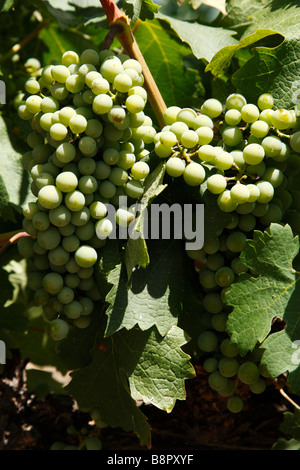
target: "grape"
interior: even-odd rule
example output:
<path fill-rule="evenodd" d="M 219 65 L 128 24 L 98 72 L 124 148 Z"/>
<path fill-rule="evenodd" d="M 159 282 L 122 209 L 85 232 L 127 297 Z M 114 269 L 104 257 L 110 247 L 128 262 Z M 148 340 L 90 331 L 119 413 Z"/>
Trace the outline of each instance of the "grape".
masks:
<path fill-rule="evenodd" d="M 235 273 L 230 267 L 224 266 L 218 269 L 215 274 L 215 280 L 218 286 L 222 287 L 226 287 L 230 286 L 233 282 L 235 278 Z"/>
<path fill-rule="evenodd" d="M 213 98 L 208 98 L 210 99 L 205 100 L 200 109 L 201 113 L 202 113 L 213 119 L 217 117 L 222 113 L 223 109 L 222 103 L 218 100 Z"/>
<path fill-rule="evenodd" d="M 148 175 L 150 173 L 150 169 L 149 165 L 145 162 L 140 161 L 133 164 L 133 165 L 131 168 L 131 175 L 136 179 L 145 179 Z"/>
<path fill-rule="evenodd" d="M 125 105 L 127 109 L 130 113 L 138 113 L 144 110 L 145 106 L 145 102 L 143 98 L 141 96 L 137 95 L 130 95 L 126 98 Z"/>
<path fill-rule="evenodd" d="M 215 272 L 205 268 L 201 270 L 199 274 L 199 280 L 202 286 L 208 289 L 215 288 L 217 285 L 215 278 Z"/>
<path fill-rule="evenodd" d="M 113 167 L 110 173 L 109 180 L 113 185 L 118 186 L 124 185 L 128 180 L 129 177 L 127 171 L 123 169 L 118 167 Z"/>
<path fill-rule="evenodd" d="M 210 387 L 211 388 L 216 391 L 219 391 L 223 389 L 227 386 L 229 381 L 227 377 L 224 377 L 218 370 L 211 373 L 208 378 L 208 384 Z"/>
<path fill-rule="evenodd" d="M 220 359 L 218 366 L 219 372 L 225 377 L 233 377 L 237 373 L 239 366 L 239 364 L 236 358 L 232 358 L 224 357 Z"/>
<path fill-rule="evenodd" d="M 227 110 L 234 109 L 241 111 L 239 110 L 241 110 L 243 106 L 247 104 L 247 102 L 244 96 L 240 94 L 236 93 L 233 93 L 228 96 L 225 103 Z"/>
<path fill-rule="evenodd" d="M 164 120 L 167 125 L 170 125 L 176 122 L 176 119 L 178 114 L 181 109 L 180 107 L 176 106 L 169 106 L 164 112 Z"/>
<path fill-rule="evenodd" d="M 229 234 L 226 239 L 226 243 L 228 250 L 233 251 L 231 252 L 237 253 L 243 251 L 246 245 L 247 236 L 242 232 L 240 231 L 234 231 Z"/>
<path fill-rule="evenodd" d="M 238 204 L 232 197 L 231 195 L 231 191 L 227 189 L 224 191 L 218 196 L 217 203 L 220 209 L 224 212 L 231 212 L 235 210 L 237 208 Z"/>
<path fill-rule="evenodd" d="M 295 153 L 300 153 L 300 131 L 297 131 L 291 135 L 290 141 L 290 145 L 293 151 L 297 152 Z"/>
<path fill-rule="evenodd" d="M 86 442 L 86 444 L 85 445 L 87 450 L 101 450 L 102 448 L 102 442 L 99 438 L 95 437 L 90 437 Z"/>
<path fill-rule="evenodd" d="M 250 384 L 249 387 L 250 391 L 255 394 L 260 394 L 264 392 L 266 388 L 266 382 L 261 378 L 260 378 L 255 382 Z"/>
<path fill-rule="evenodd" d="M 48 273 L 43 277 L 42 284 L 45 291 L 49 293 L 54 295 L 56 294 L 62 289 L 63 285 L 63 279 L 61 275 L 57 273 Z"/>
<path fill-rule="evenodd" d="M 108 219 L 107 218 L 103 218 L 103 219 L 97 221 L 95 228 L 96 234 L 99 239 L 106 239 L 111 234 L 113 230 L 113 226 L 112 222 Z"/>
<path fill-rule="evenodd" d="M 241 119 L 241 114 L 239 110 L 237 109 L 228 109 L 225 113 L 224 117 L 226 122 L 229 126 L 236 126 L 240 123 Z"/>
<path fill-rule="evenodd" d="M 201 164 L 194 162 L 190 162 L 192 163 L 187 164 L 183 173 L 183 178 L 186 183 L 190 186 L 197 186 L 203 182 L 205 178 L 206 174 L 205 170 Z"/>
<path fill-rule="evenodd" d="M 237 396 L 232 396 L 234 397 L 230 397 L 227 402 L 227 409 L 233 413 L 238 413 L 242 411 L 244 405 L 242 400 L 241 398 Z"/>
<path fill-rule="evenodd" d="M 262 140 L 261 145 L 264 149 L 266 157 L 275 157 L 281 154 L 282 144 L 280 140 L 280 139 L 274 136 L 267 136 Z"/>
<path fill-rule="evenodd" d="M 234 147 L 236 146 L 242 141 L 243 135 L 242 131 L 237 127 L 235 126 L 228 126 L 223 130 L 222 134 L 222 138 L 225 144 L 229 146 Z"/>
<path fill-rule="evenodd" d="M 134 199 L 138 199 L 142 196 L 143 192 L 143 187 L 139 180 L 132 180 L 127 182 L 125 187 L 126 193 L 128 196 Z"/>
<path fill-rule="evenodd" d="M 239 204 L 240 204 L 244 203 L 248 201 L 250 196 L 250 192 L 247 186 L 247 185 L 242 184 L 240 183 L 236 183 L 230 190 L 231 198 Z"/>
<path fill-rule="evenodd" d="M 257 104 L 260 110 L 262 110 L 271 109 L 274 105 L 274 100 L 272 95 L 268 93 L 264 93 L 260 95 L 257 101 Z"/>
<path fill-rule="evenodd" d="M 227 186 L 227 182 L 226 178 L 222 175 L 218 174 L 214 174 L 207 178 L 206 183 L 207 183 L 207 187 L 210 192 L 214 194 L 219 194 L 223 192 L 226 188 Z"/>
<path fill-rule="evenodd" d="M 183 108 L 182 110 L 181 108 L 177 115 L 176 120 L 185 123 L 188 128 L 193 126 L 194 121 L 197 115 L 195 111 L 191 108 Z"/>
<path fill-rule="evenodd" d="M 256 165 L 262 162 L 265 156 L 265 150 L 263 146 L 263 145 L 252 143 L 252 144 L 245 145 L 247 146 L 243 149 L 243 157 L 246 163 L 250 165 Z"/>
<path fill-rule="evenodd" d="M 216 151 L 214 147 L 209 144 L 205 144 L 200 147 L 198 151 L 198 157 L 202 160 L 206 162 L 213 162 L 215 158 L 216 154 Z"/>
<path fill-rule="evenodd" d="M 258 368 L 256 364 L 252 362 L 248 361 L 246 361 L 239 366 L 237 374 L 238 374 L 238 378 L 245 384 L 249 385 L 254 383 L 259 379 L 260 373 Z"/>
<path fill-rule="evenodd" d="M 280 130 L 288 129 L 288 128 L 292 127 L 292 122 L 293 118 L 291 113 L 287 110 L 282 109 L 278 109 L 273 112 L 271 120 L 272 120 L 272 125 L 276 128 Z"/>
<path fill-rule="evenodd" d="M 65 203 L 66 207 L 72 211 L 78 211 L 82 209 L 85 205 L 85 197 L 83 193 L 78 190 L 72 190 L 74 191 L 67 192 L 65 196 Z"/>
<path fill-rule="evenodd" d="M 57 341 L 64 339 L 68 334 L 69 330 L 69 327 L 67 323 L 62 319 L 55 319 L 50 322 L 49 327 L 49 333 L 54 340 Z"/>
<path fill-rule="evenodd" d="M 205 361 L 203 363 L 203 367 L 206 372 L 210 373 L 215 372 L 218 368 L 218 361 L 216 358 L 212 357 L 205 359 Z"/>
<path fill-rule="evenodd" d="M 198 144 L 199 140 L 199 137 L 197 132 L 192 130 L 185 130 L 181 136 L 181 142 L 184 147 L 189 149 L 194 147 Z"/>
<path fill-rule="evenodd" d="M 215 350 L 217 346 L 218 342 L 218 340 L 217 336 L 214 332 L 208 331 L 206 331 L 202 333 L 201 332 L 197 339 L 197 343 L 200 350 L 206 352 L 211 352 Z"/>
<path fill-rule="evenodd" d="M 216 148 L 216 153 L 213 162 L 217 169 L 222 170 L 229 170 L 232 166 L 234 162 L 232 155 L 228 152 L 224 150 L 221 148 Z"/>
<path fill-rule="evenodd" d="M 247 103 L 241 109 L 241 116 L 244 121 L 248 123 L 252 123 L 256 121 L 259 117 L 260 113 L 259 109 L 256 105 Z"/>
<path fill-rule="evenodd" d="M 206 294 L 203 299 L 203 305 L 205 309 L 209 312 L 213 314 L 216 314 L 221 312 L 223 308 L 223 302 L 219 293 L 217 292 L 212 292 L 207 294 Z"/>
<path fill-rule="evenodd" d="M 46 208 L 47 209 L 52 209 L 57 207 L 61 204 L 62 200 L 62 194 L 61 192 L 56 186 L 52 185 L 46 185 L 39 190 L 38 195 L 38 200 L 42 207 Z"/>
<path fill-rule="evenodd" d="M 257 202 L 265 204 L 271 201 L 274 195 L 274 188 L 270 182 L 268 181 L 261 180 L 256 183 L 257 187 L 259 188 L 260 194 L 257 200 Z"/>
<path fill-rule="evenodd" d="M 76 154 L 76 150 L 75 146 L 68 142 L 64 142 L 58 146 L 55 152 L 56 156 L 60 162 L 64 163 L 68 163 L 75 159 Z"/>
<path fill-rule="evenodd" d="M 177 177 L 181 176 L 184 173 L 186 165 L 184 160 L 179 157 L 174 156 L 170 158 L 169 158 L 166 164 L 166 171 L 170 176 Z"/>
<path fill-rule="evenodd" d="M 230 338 L 226 338 L 221 342 L 220 346 L 220 350 L 223 355 L 228 358 L 234 358 L 238 355 L 238 351 L 239 352 L 236 344 L 231 342 Z"/>

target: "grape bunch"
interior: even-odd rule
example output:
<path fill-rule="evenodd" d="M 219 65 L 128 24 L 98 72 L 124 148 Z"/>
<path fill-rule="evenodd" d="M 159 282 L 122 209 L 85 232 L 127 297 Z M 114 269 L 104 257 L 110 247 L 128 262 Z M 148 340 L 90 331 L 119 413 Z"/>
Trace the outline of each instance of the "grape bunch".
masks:
<path fill-rule="evenodd" d="M 166 172 L 175 179 L 181 176 L 188 185 L 200 188 L 212 195 L 216 209 L 227 214 L 229 223 L 215 235 L 205 237 L 203 248 L 199 250 L 188 250 L 187 255 L 192 258 L 199 279 L 204 313 L 201 318 L 202 330 L 197 339 L 197 344 L 203 359 L 203 367 L 208 375 L 208 386 L 226 399 L 228 409 L 234 413 L 240 412 L 244 405 L 244 399 L 250 392 L 257 394 L 265 391 L 268 373 L 260 364 L 260 356 L 257 350 L 245 357 L 240 357 L 237 345 L 232 342 L 226 330 L 227 319 L 232 309 L 226 303 L 226 293 L 239 274 L 246 273 L 256 277 L 241 260 L 240 255 L 246 245 L 247 240 L 252 238 L 253 230 L 267 230 L 271 223 L 283 223 L 286 219 L 290 222 L 296 216 L 294 227 L 300 231 L 299 210 L 294 210 L 298 195 L 291 190 L 292 179 L 300 170 L 300 132 L 299 120 L 294 110 L 275 109 L 272 95 L 265 93 L 260 96 L 256 104 L 248 103 L 243 95 L 235 93 L 228 96 L 225 105 L 215 98 L 208 98 L 197 112 L 191 108 L 169 107 L 165 113 L 165 127 L 154 136 L 155 151 L 159 157 L 166 160 Z"/>
<path fill-rule="evenodd" d="M 144 79 L 140 63 L 124 54 L 117 54 L 110 50 L 84 49 L 80 55 L 73 51 L 67 51 L 62 55 L 60 63 L 48 65 L 38 69 L 35 61 L 33 71 L 25 84 L 25 93 L 18 105 L 18 117 L 31 123 L 31 129 L 27 136 L 28 151 L 22 156 L 22 166 L 31 176 L 31 190 L 34 200 L 23 207 L 23 229 L 30 236 L 21 238 L 18 243 L 19 253 L 30 260 L 32 267 L 28 282 L 29 287 L 33 290 L 35 303 L 42 306 L 51 336 L 56 340 L 64 338 L 68 333 L 71 324 L 83 329 L 89 325 L 95 301 L 100 300 L 100 294 L 95 278 L 94 267 L 99 257 L 98 252 L 114 229 L 115 221 L 118 227 L 127 225 L 136 217 L 129 206 L 142 196 L 144 189 L 144 182 L 150 171 L 147 144 L 151 144 L 156 133 L 150 117 L 144 113 L 148 95 L 143 85 Z M 114 221 L 108 215 L 108 206 L 116 207 Z"/>

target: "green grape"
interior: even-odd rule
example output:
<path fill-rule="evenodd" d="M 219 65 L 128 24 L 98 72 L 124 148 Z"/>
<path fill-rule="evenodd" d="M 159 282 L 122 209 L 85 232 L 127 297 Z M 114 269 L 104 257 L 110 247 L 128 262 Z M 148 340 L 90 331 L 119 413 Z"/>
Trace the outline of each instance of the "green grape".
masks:
<path fill-rule="evenodd" d="M 198 144 L 201 145 L 208 145 L 213 140 L 214 134 L 213 130 L 210 127 L 206 126 L 203 126 L 196 128 L 196 133 L 198 136 Z"/>
<path fill-rule="evenodd" d="M 166 125 L 170 125 L 176 122 L 177 114 L 178 116 L 179 111 L 181 111 L 181 108 L 177 106 L 169 106 L 164 112 L 164 120 L 166 124 Z"/>
<path fill-rule="evenodd" d="M 84 224 L 85 225 L 80 225 L 76 227 L 75 232 L 76 236 L 82 241 L 89 241 L 95 234 L 95 229 L 94 224 L 93 222 L 89 220 L 89 221 Z"/>
<path fill-rule="evenodd" d="M 217 392 L 222 390 L 223 389 L 228 386 L 228 383 L 229 381 L 227 377 L 224 377 L 218 370 L 211 373 L 208 378 L 208 384 L 211 389 L 217 391 Z"/>
<path fill-rule="evenodd" d="M 235 253 L 242 252 L 246 245 L 247 236 L 242 232 L 240 231 L 234 231 L 229 234 L 226 239 L 226 243 L 228 250 Z"/>
<path fill-rule="evenodd" d="M 277 137 L 273 136 L 267 136 L 262 140 L 261 145 L 264 149 L 266 157 L 271 157 L 271 158 L 279 156 L 281 152 L 282 148 L 282 144 L 281 140 Z"/>
<path fill-rule="evenodd" d="M 91 175 L 84 175 L 79 178 L 78 183 L 78 190 L 85 195 L 86 194 L 90 194 L 94 193 L 97 189 L 98 185 L 98 183 L 95 177 Z"/>
<path fill-rule="evenodd" d="M 199 149 L 197 153 L 198 153 L 198 157 L 203 161 L 208 162 L 212 162 L 213 164 L 216 154 L 216 152 L 215 147 L 209 144 L 205 144 L 207 145 L 202 145 Z"/>
<path fill-rule="evenodd" d="M 164 131 L 160 133 L 159 139 L 162 144 L 168 147 L 173 147 L 177 142 L 177 136 L 173 132 L 169 130 L 170 131 Z"/>
<path fill-rule="evenodd" d="M 81 267 L 89 267 L 93 266 L 96 262 L 98 257 L 97 254 L 96 250 L 92 247 L 88 245 L 82 245 L 75 251 L 75 255 L 74 255 L 76 263 Z"/>
<path fill-rule="evenodd" d="M 219 293 L 215 292 L 211 292 L 206 294 L 203 299 L 203 306 L 209 313 L 216 314 L 221 312 L 223 308 L 224 305 L 221 297 Z"/>
<path fill-rule="evenodd" d="M 289 110 L 282 109 L 278 109 L 273 112 L 272 117 L 272 125 L 276 128 L 280 130 L 284 130 L 292 127 L 292 123 L 293 119 L 292 115 Z"/>
<path fill-rule="evenodd" d="M 109 148 L 111 147 L 104 149 L 103 155 L 102 157 L 104 162 L 108 165 L 113 165 L 118 163 L 120 155 L 118 150 L 114 148 Z"/>
<path fill-rule="evenodd" d="M 127 182 L 129 177 L 127 171 L 119 167 L 113 167 L 110 173 L 109 180 L 109 181 L 116 186 L 122 186 Z"/>
<path fill-rule="evenodd" d="M 258 120 L 260 113 L 259 109 L 256 105 L 247 103 L 241 109 L 241 116 L 244 121 L 251 124 L 257 120 Z"/>
<path fill-rule="evenodd" d="M 260 110 L 264 110 L 273 108 L 274 104 L 274 99 L 272 95 L 268 93 L 264 93 L 260 95 L 257 101 L 257 104 Z"/>
<path fill-rule="evenodd" d="M 233 93 L 228 96 L 225 103 L 227 110 L 235 109 L 241 111 L 242 107 L 247 104 L 247 102 L 244 96 L 240 94 L 236 93 Z"/>
<path fill-rule="evenodd" d="M 242 131 L 237 127 L 235 126 L 227 126 L 222 132 L 222 138 L 225 144 L 232 147 L 238 146 L 241 141 L 242 141 L 243 135 Z"/>
<path fill-rule="evenodd" d="M 206 264 L 207 268 L 213 271 L 216 271 L 224 265 L 225 261 L 224 257 L 219 253 L 215 253 L 208 256 Z"/>
<path fill-rule="evenodd" d="M 20 255 L 25 258 L 29 258 L 33 256 L 34 255 L 34 251 L 33 246 L 34 241 L 31 237 L 25 236 L 23 236 L 18 240 L 17 247 Z"/>
<path fill-rule="evenodd" d="M 260 373 L 259 369 L 255 363 L 248 361 L 246 361 L 239 366 L 237 374 L 241 382 L 248 385 L 255 383 L 259 379 Z"/>
<path fill-rule="evenodd" d="M 259 188 L 260 194 L 257 200 L 257 202 L 264 204 L 269 203 L 272 199 L 274 195 L 274 188 L 270 182 L 268 181 L 261 180 L 256 183 L 257 187 Z"/>
<path fill-rule="evenodd" d="M 250 165 L 257 165 L 262 162 L 265 156 L 265 150 L 263 146 L 264 145 L 253 143 L 245 146 L 243 150 L 243 155 L 244 161 Z"/>
<path fill-rule="evenodd" d="M 255 394 L 260 394 L 264 392 L 266 388 L 266 382 L 261 378 L 260 378 L 255 382 L 250 384 L 249 387 L 250 391 Z"/>
<path fill-rule="evenodd" d="M 73 301 L 74 297 L 74 290 L 69 287 L 65 286 L 63 286 L 56 296 L 58 301 L 64 305 L 68 304 Z"/>
<path fill-rule="evenodd" d="M 201 113 L 206 115 L 212 119 L 217 118 L 223 112 L 223 108 L 222 104 L 219 100 L 212 98 L 208 98 L 210 99 L 205 100 L 200 109 Z"/>
<path fill-rule="evenodd" d="M 216 166 L 217 169 L 222 170 L 230 170 L 234 162 L 232 155 L 228 152 L 219 147 L 215 149 L 216 154 L 212 163 Z"/>
<path fill-rule="evenodd" d="M 215 274 L 215 280 L 217 285 L 221 287 L 228 287 L 233 283 L 235 278 L 235 273 L 230 267 L 224 266 L 218 269 Z"/>
<path fill-rule="evenodd" d="M 95 225 L 95 231 L 98 238 L 102 240 L 107 238 L 110 236 L 113 231 L 113 225 L 111 221 L 107 218 L 101 218 L 103 219 L 97 221 Z"/>
<path fill-rule="evenodd" d="M 263 175 L 263 179 L 266 181 L 267 181 L 272 184 L 273 187 L 275 188 L 279 187 L 283 180 L 284 176 L 283 172 L 279 169 L 274 167 L 268 167 Z"/>
<path fill-rule="evenodd" d="M 256 219 L 254 215 L 250 213 L 248 214 L 244 214 L 240 215 L 239 219 L 238 228 L 244 232 L 250 232 L 255 229 L 256 225 Z"/>
<path fill-rule="evenodd" d="M 93 218 L 97 219 L 101 219 L 107 215 L 107 208 L 105 204 L 100 201 L 95 201 L 89 206 L 90 214 Z"/>
<path fill-rule="evenodd" d="M 183 175 L 183 178 L 186 183 L 190 186 L 197 186 L 199 185 L 205 180 L 206 174 L 204 167 L 200 164 L 195 162 L 191 162 L 186 165 Z"/>
<path fill-rule="evenodd" d="M 66 225 L 71 221 L 71 213 L 69 209 L 65 206 L 64 205 L 60 205 L 59 207 L 49 210 L 49 219 L 51 223 L 52 224 L 58 227 Z"/>
<path fill-rule="evenodd" d="M 204 352 L 211 352 L 215 350 L 218 344 L 218 338 L 216 334 L 214 332 L 210 331 L 201 332 L 197 339 L 197 344 L 200 350 Z"/>
<path fill-rule="evenodd" d="M 76 150 L 75 146 L 68 142 L 62 142 L 57 148 L 55 152 L 56 156 L 59 161 L 63 163 L 68 163 L 75 159 L 76 154 Z"/>
<path fill-rule="evenodd" d="M 220 209 L 224 212 L 231 212 L 235 210 L 237 208 L 238 204 L 232 197 L 231 195 L 231 191 L 227 189 L 224 191 L 218 196 L 217 203 Z"/>
<path fill-rule="evenodd" d="M 78 179 L 76 175 L 73 172 L 69 171 L 62 171 L 56 178 L 55 183 L 57 188 L 62 192 L 67 193 L 71 192 L 75 190 L 78 184 Z"/>
<path fill-rule="evenodd" d="M 300 153 L 300 131 L 297 131 L 291 135 L 290 141 L 290 145 L 293 151 L 297 153 Z"/>
<path fill-rule="evenodd" d="M 123 227 L 127 227 L 135 218 L 134 214 L 131 212 L 125 209 L 119 208 L 116 213 L 116 221 L 119 226 Z"/>
<path fill-rule="evenodd" d="M 187 125 L 188 128 L 193 126 L 194 121 L 197 115 L 195 111 L 191 108 L 184 108 L 180 109 L 177 115 L 176 120 L 182 122 Z"/>
<path fill-rule="evenodd" d="M 80 302 L 76 300 L 72 300 L 71 302 L 67 303 L 64 307 L 64 315 L 66 315 L 66 317 L 73 320 L 74 319 L 76 319 L 80 317 L 82 310 L 82 306 Z"/>
<path fill-rule="evenodd" d="M 145 162 L 140 161 L 135 163 L 134 163 L 132 167 L 131 168 L 131 174 L 135 179 L 142 180 L 146 178 L 149 174 L 150 173 L 150 169 L 149 165 Z"/>
<path fill-rule="evenodd" d="M 189 130 L 184 131 L 182 135 L 181 136 L 181 142 L 184 147 L 190 149 L 194 147 L 198 144 L 199 140 L 199 137 L 197 132 L 189 129 Z"/>
<path fill-rule="evenodd" d="M 239 367 L 239 363 L 236 358 L 234 358 L 222 357 L 219 362 L 218 367 L 220 373 L 225 377 L 231 377 L 235 376 L 237 372 Z"/>
<path fill-rule="evenodd" d="M 218 361 L 216 358 L 212 357 L 205 359 L 205 361 L 203 363 L 203 367 L 206 372 L 210 373 L 215 372 L 218 368 Z"/>
<path fill-rule="evenodd" d="M 231 187 L 230 191 L 232 200 L 236 201 L 238 204 L 242 204 L 248 201 L 250 196 L 250 192 L 247 186 L 248 185 L 240 184 L 242 183 L 238 183 Z"/>
<path fill-rule="evenodd" d="M 234 413 L 238 413 L 242 411 L 244 406 L 243 402 L 241 398 L 237 396 L 232 396 L 234 397 L 230 397 L 227 402 L 227 407 L 230 412 Z"/>
<path fill-rule="evenodd" d="M 106 180 L 109 176 L 111 172 L 111 167 L 106 163 L 102 161 L 97 161 L 96 163 L 96 167 L 94 172 L 93 175 L 97 180 Z"/>
<path fill-rule="evenodd" d="M 239 355 L 237 354 L 239 353 L 238 348 L 236 344 L 231 342 L 230 338 L 225 338 L 220 344 L 220 350 L 223 355 L 224 356 L 228 358 L 234 358 Z"/>
<path fill-rule="evenodd" d="M 282 220 L 283 214 L 282 210 L 278 205 L 274 204 L 269 204 L 268 209 L 265 215 L 261 216 L 259 219 L 262 224 L 266 226 L 268 226 L 272 223 L 278 223 Z"/>
<path fill-rule="evenodd" d="M 220 243 L 218 239 L 217 238 L 215 238 L 210 239 L 206 239 L 204 240 L 203 249 L 205 253 L 210 254 L 214 254 L 218 251 L 220 247 Z"/>
<path fill-rule="evenodd" d="M 69 327 L 67 323 L 64 320 L 60 319 L 55 319 L 50 322 L 49 327 L 49 333 L 53 340 L 58 341 L 63 339 L 67 336 L 69 331 Z"/>
<path fill-rule="evenodd" d="M 77 227 L 80 226 L 85 225 L 90 219 L 90 211 L 87 207 L 83 207 L 81 210 L 74 212 L 71 213 L 71 223 Z"/>
<path fill-rule="evenodd" d="M 186 165 L 184 160 L 179 157 L 175 156 L 173 156 L 167 160 L 166 167 L 166 173 L 173 177 L 178 177 L 182 175 L 183 175 Z"/>
<path fill-rule="evenodd" d="M 61 204 L 62 200 L 62 194 L 61 192 L 56 186 L 52 185 L 46 185 L 39 190 L 38 195 L 38 200 L 42 207 L 46 208 L 47 209 L 52 209 L 57 207 Z"/>
<path fill-rule="evenodd" d="M 80 241 L 76 235 L 73 234 L 68 236 L 63 237 L 62 242 L 62 246 L 66 252 L 75 252 L 80 245 Z"/>
<path fill-rule="evenodd" d="M 65 196 L 65 203 L 66 207 L 72 211 L 78 211 L 82 209 L 85 205 L 85 197 L 83 193 L 78 190 L 72 190 L 74 191 L 67 192 Z"/>
<path fill-rule="evenodd" d="M 104 180 L 104 181 L 100 183 L 99 189 L 99 193 L 103 198 L 108 199 L 112 198 L 115 195 L 116 191 L 116 187 L 112 182 L 108 180 Z"/>
<path fill-rule="evenodd" d="M 69 127 L 71 131 L 75 134 L 80 134 L 86 131 L 88 121 L 84 116 L 79 114 L 76 114 L 72 116 L 69 121 Z"/>
<path fill-rule="evenodd" d="M 269 127 L 268 123 L 262 120 L 258 120 L 251 124 L 250 129 L 251 135 L 260 139 L 266 137 L 269 131 Z"/>
<path fill-rule="evenodd" d="M 225 117 L 225 122 L 230 126 L 236 126 L 240 123 L 241 119 L 241 114 L 239 110 L 237 109 L 229 109 L 225 112 L 224 119 Z"/>
<path fill-rule="evenodd" d="M 226 331 L 227 318 L 227 314 L 223 312 L 220 312 L 220 313 L 212 315 L 211 321 L 211 325 L 214 329 L 215 330 L 219 332 L 223 332 Z"/>
<path fill-rule="evenodd" d="M 134 199 L 139 199 L 143 194 L 144 190 L 143 186 L 141 182 L 137 180 L 132 180 L 127 182 L 125 188 L 126 194 L 130 197 Z"/>
<path fill-rule="evenodd" d="M 130 95 L 126 98 L 125 105 L 127 109 L 130 113 L 138 113 L 144 110 L 145 106 L 145 102 L 143 98 L 141 96 L 137 95 Z"/>
<path fill-rule="evenodd" d="M 53 295 L 57 294 L 63 287 L 63 278 L 60 274 L 52 272 L 51 273 L 47 273 L 43 278 L 42 284 L 45 291 Z"/>
<path fill-rule="evenodd" d="M 70 255 L 62 246 L 58 246 L 48 252 L 48 255 L 50 263 L 55 266 L 62 266 L 66 264 L 68 262 Z"/>
<path fill-rule="evenodd" d="M 203 268 L 199 273 L 199 278 L 200 284 L 204 287 L 208 289 L 215 288 L 217 285 L 215 278 L 215 272 L 209 269 L 205 268 Z"/>
<path fill-rule="evenodd" d="M 243 263 L 239 257 L 235 257 L 231 262 L 231 267 L 233 271 L 237 274 L 240 274 L 245 273 L 248 271 L 248 267 Z"/>

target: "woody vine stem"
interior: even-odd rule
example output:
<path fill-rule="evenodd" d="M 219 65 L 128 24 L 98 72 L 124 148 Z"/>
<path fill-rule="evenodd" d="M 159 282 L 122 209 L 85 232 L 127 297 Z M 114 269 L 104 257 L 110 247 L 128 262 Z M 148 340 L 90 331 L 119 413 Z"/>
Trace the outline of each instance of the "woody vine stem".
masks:
<path fill-rule="evenodd" d="M 122 46 L 125 52 L 132 58 L 137 60 L 141 64 L 145 81 L 144 86 L 148 95 L 148 100 L 160 127 L 164 127 L 164 112 L 166 108 L 166 105 L 157 86 L 134 36 L 130 26 L 130 20 L 117 6 L 113 0 L 100 0 L 101 3 L 107 17 L 110 31 L 107 36 L 107 40 L 105 41 L 104 48 L 109 48 L 110 44 L 114 37 L 116 37 Z"/>

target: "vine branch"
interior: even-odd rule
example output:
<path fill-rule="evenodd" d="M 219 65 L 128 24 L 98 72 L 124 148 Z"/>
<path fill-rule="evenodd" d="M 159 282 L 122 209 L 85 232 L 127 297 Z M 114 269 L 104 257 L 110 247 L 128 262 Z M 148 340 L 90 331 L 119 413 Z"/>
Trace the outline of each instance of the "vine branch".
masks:
<path fill-rule="evenodd" d="M 111 40 L 111 36 L 112 34 L 118 39 L 126 53 L 132 58 L 136 59 L 141 64 L 145 81 L 144 86 L 147 92 L 150 105 L 154 112 L 159 125 L 162 127 L 165 125 L 164 116 L 164 112 L 167 108 L 148 66 L 138 45 L 130 27 L 130 20 L 117 6 L 113 0 L 100 0 L 107 17 L 111 34 L 109 33 L 107 42 L 105 42 L 105 48 Z"/>
<path fill-rule="evenodd" d="M 12 232 L 11 232 L 7 234 L 4 234 L 1 238 L 2 245 L 0 249 L 0 255 L 10 246 L 15 243 L 21 238 L 25 236 L 30 236 L 27 232 L 20 231 L 14 232 L 13 231 L 14 235 L 12 235 Z"/>

